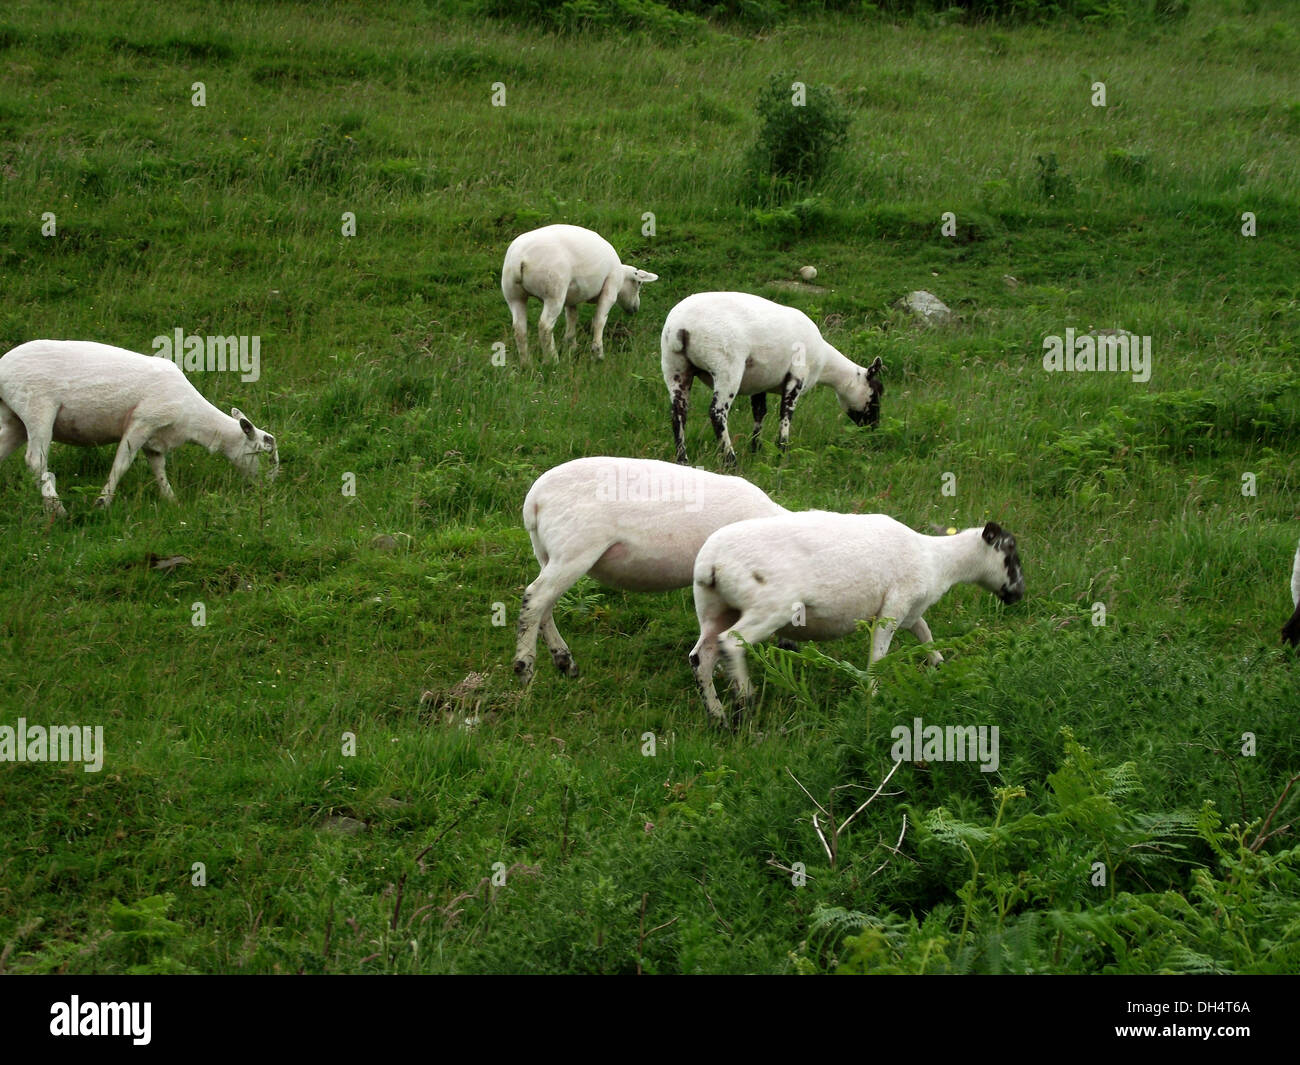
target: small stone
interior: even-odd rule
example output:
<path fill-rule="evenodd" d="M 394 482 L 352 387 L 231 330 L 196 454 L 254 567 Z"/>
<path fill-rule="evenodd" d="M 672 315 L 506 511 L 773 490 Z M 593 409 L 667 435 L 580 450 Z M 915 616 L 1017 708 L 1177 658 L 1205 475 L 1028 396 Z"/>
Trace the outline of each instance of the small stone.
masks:
<path fill-rule="evenodd" d="M 810 265 L 802 267 L 799 271 L 799 275 L 802 280 L 806 282 L 811 282 L 818 276 L 818 272 L 816 268 Z"/>
<path fill-rule="evenodd" d="M 399 547 L 399 543 L 396 537 L 386 534 L 376 535 L 371 541 L 370 545 L 373 549 L 387 552 L 396 551 Z"/>

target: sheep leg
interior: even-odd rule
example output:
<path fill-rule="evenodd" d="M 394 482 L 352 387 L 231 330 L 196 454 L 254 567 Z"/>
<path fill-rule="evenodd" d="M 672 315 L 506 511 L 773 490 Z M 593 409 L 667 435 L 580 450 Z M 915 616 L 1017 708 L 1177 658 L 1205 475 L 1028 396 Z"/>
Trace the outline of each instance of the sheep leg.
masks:
<path fill-rule="evenodd" d="M 578 319 L 578 309 L 576 305 L 565 304 L 566 329 L 564 337 L 564 342 L 567 349 L 576 346 L 576 338 Z"/>
<path fill-rule="evenodd" d="M 162 496 L 169 502 L 176 502 L 176 497 L 167 479 L 165 469 L 165 452 L 146 449 L 145 454 Z"/>
<path fill-rule="evenodd" d="M 873 633 L 870 663 L 874 664 L 884 657 L 888 650 L 898 626 L 896 618 L 881 615 L 876 620 Z M 873 673 L 869 682 L 869 690 L 873 696 L 878 690 L 878 682 Z"/>
<path fill-rule="evenodd" d="M 4 461 L 11 454 L 27 439 L 26 431 L 20 418 L 9 408 L 0 401 L 0 462 Z"/>
<path fill-rule="evenodd" d="M 534 674 L 538 631 L 542 632 L 556 668 L 569 677 L 578 676 L 578 669 L 566 644 L 555 625 L 552 615 L 554 605 L 567 590 L 596 563 L 608 545 L 601 545 L 596 549 L 566 563 L 559 565 L 553 557 L 544 565 L 537 579 L 528 586 L 524 593 L 517 628 L 517 646 L 513 668 L 521 683 L 528 685 Z"/>
<path fill-rule="evenodd" d="M 61 518 L 66 516 L 66 511 L 57 495 L 54 476 L 48 471 L 48 455 L 58 411 L 57 406 L 31 412 L 25 427 L 27 442 L 25 461 L 38 483 L 46 513 L 52 517 Z"/>
<path fill-rule="evenodd" d="M 617 272 L 607 280 L 597 299 L 595 313 L 592 324 L 592 337 L 591 350 L 598 359 L 603 359 L 603 333 L 608 316 L 618 294 L 619 286 L 615 283 Z"/>
<path fill-rule="evenodd" d="M 778 437 L 778 446 L 781 451 L 786 451 L 788 447 L 790 424 L 795 406 L 804 386 L 804 381 L 788 374 L 782 385 L 782 395 L 780 407 L 780 419 Z"/>
<path fill-rule="evenodd" d="M 923 617 L 919 617 L 908 629 L 922 645 L 929 645 L 933 642 L 931 630 Z M 927 656 L 928 663 L 932 666 L 936 667 L 942 664 L 944 660 L 941 654 L 931 647 Z"/>
<path fill-rule="evenodd" d="M 709 413 L 716 435 L 722 446 L 724 466 L 735 467 L 737 460 L 728 431 L 728 418 L 731 407 L 739 388 L 739 379 L 733 380 L 714 372 L 714 390 Z"/>
<path fill-rule="evenodd" d="M 748 672 L 744 644 L 754 644 L 764 641 L 790 621 L 788 608 L 762 613 L 744 613 L 730 629 L 719 636 L 718 641 L 724 663 L 735 693 L 738 709 L 737 716 L 747 708 L 756 693 Z"/>
<path fill-rule="evenodd" d="M 757 453 L 759 446 L 761 427 L 766 414 L 767 406 L 767 395 L 763 391 L 751 395 L 751 405 L 754 422 L 751 440 L 751 453 Z"/>
<path fill-rule="evenodd" d="M 511 299 L 507 301 L 511 314 L 513 331 L 518 353 L 522 362 L 527 362 L 529 358 L 528 351 L 527 324 L 527 298 L 518 299 Z"/>
<path fill-rule="evenodd" d="M 673 376 L 670 388 L 672 428 L 676 451 L 676 461 L 680 464 L 687 464 L 688 460 L 684 440 L 685 428 L 689 399 L 689 395 L 693 379 L 693 372 L 689 364 L 682 372 Z"/>
<path fill-rule="evenodd" d="M 703 699 L 710 719 L 719 726 L 727 726 L 728 719 L 715 687 L 713 677 L 719 657 L 718 632 L 726 625 L 720 618 L 702 620 L 700 638 L 692 649 L 688 658 L 699 690 Z"/>
<path fill-rule="evenodd" d="M 558 361 L 558 355 L 553 334 L 553 328 L 564 306 L 563 295 L 552 297 L 548 296 L 544 299 L 538 327 L 539 331 L 539 341 L 543 352 L 543 356 L 551 361 Z"/>
<path fill-rule="evenodd" d="M 137 451 L 143 446 L 149 435 L 149 430 L 138 423 L 129 422 L 121 438 L 108 479 L 95 503 L 95 507 L 106 508 L 110 505 L 118 483 L 131 464 Z"/>
<path fill-rule="evenodd" d="M 1282 636 L 1284 641 L 1294 646 L 1300 645 L 1300 603 L 1297 603 L 1296 609 L 1294 613 L 1284 626 L 1282 630 Z"/>

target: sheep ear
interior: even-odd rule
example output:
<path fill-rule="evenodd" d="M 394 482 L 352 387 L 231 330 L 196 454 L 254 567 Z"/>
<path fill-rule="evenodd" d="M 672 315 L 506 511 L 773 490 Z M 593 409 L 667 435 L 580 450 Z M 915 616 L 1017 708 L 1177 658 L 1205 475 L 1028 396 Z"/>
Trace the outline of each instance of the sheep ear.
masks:
<path fill-rule="evenodd" d="M 633 272 L 633 278 L 637 281 L 644 284 L 659 280 L 659 275 L 636 268 Z"/>
<path fill-rule="evenodd" d="M 244 413 L 239 408 L 231 407 L 231 416 L 237 420 L 244 419 L 245 417 Z"/>
<path fill-rule="evenodd" d="M 256 431 L 252 423 L 245 417 L 240 417 L 239 422 L 240 428 L 248 439 L 255 439 Z"/>
<path fill-rule="evenodd" d="M 868 376 L 875 376 L 880 374 L 883 369 L 883 364 L 880 356 L 877 356 L 867 369 Z"/>
<path fill-rule="evenodd" d="M 983 540 L 989 544 L 993 544 L 1003 535 L 1003 531 L 999 525 L 995 522 L 990 521 L 986 525 L 982 533 Z"/>

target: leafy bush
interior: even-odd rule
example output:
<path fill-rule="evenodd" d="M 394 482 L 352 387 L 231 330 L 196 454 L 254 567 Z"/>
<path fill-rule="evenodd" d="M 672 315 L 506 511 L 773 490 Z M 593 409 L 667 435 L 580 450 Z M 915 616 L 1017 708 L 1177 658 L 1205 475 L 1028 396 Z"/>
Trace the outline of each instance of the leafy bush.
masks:
<path fill-rule="evenodd" d="M 749 171 L 758 186 L 769 185 L 773 191 L 790 186 L 809 186 L 820 180 L 830 167 L 835 154 L 847 141 L 850 122 L 849 113 L 828 87 L 806 85 L 790 74 L 775 74 L 759 93 L 756 108 L 760 124 L 756 141 L 749 154 Z"/>
<path fill-rule="evenodd" d="M 1059 770 L 1047 778 L 1051 789 L 1046 812 L 1012 813 L 1027 796 L 1024 787 L 995 788 L 993 821 L 981 824 L 938 806 L 920 819 L 919 853 L 943 866 L 965 865 L 969 876 L 954 892 L 957 902 L 934 905 L 922 920 L 885 911 L 869 913 L 824 904 L 813 914 L 809 937 L 795 957 L 798 970 L 813 973 L 829 967 L 841 973 L 1094 972 L 1137 973 L 1276 973 L 1293 971 L 1300 956 L 1300 847 L 1265 853 L 1276 809 L 1261 821 L 1224 827 L 1213 802 L 1194 810 L 1147 813 L 1141 800 L 1142 786 L 1133 762 L 1104 769 L 1067 729 L 1062 730 L 1066 754 Z M 1218 873 L 1198 860 L 1205 853 L 1218 861 Z"/>

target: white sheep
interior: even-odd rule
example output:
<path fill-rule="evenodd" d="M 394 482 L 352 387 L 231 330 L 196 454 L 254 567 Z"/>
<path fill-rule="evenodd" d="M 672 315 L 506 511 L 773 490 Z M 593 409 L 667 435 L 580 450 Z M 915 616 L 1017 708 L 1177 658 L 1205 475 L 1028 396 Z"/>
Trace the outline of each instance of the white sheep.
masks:
<path fill-rule="evenodd" d="M 696 554 L 709 535 L 726 524 L 743 519 L 788 513 L 758 488 L 743 479 L 657 461 L 615 457 L 593 457 L 570 461 L 545 472 L 534 482 L 525 499 L 522 517 L 542 572 L 525 590 L 519 620 L 514 670 L 524 684 L 532 680 L 539 627 L 556 667 L 569 677 L 578 675 L 570 650 L 556 628 L 552 612 L 558 598 L 586 573 L 610 588 L 637 591 L 661 591 L 690 585 Z"/>
<path fill-rule="evenodd" d="M 1294 646 L 1300 645 L 1300 547 L 1298 547 L 1293 563 L 1293 568 L 1291 580 L 1291 591 L 1295 611 L 1292 616 L 1283 627 L 1282 634 L 1284 640 Z"/>
<path fill-rule="evenodd" d="M 579 303 L 597 302 L 592 325 L 592 350 L 598 358 L 603 358 L 603 329 L 614 302 L 631 314 L 639 309 L 641 285 L 658 280 L 658 275 L 622 263 L 616 250 L 597 233 L 577 226 L 557 224 L 521 234 L 508 247 L 501 274 L 501 288 L 511 312 L 515 340 L 521 359 L 528 360 L 527 327 L 527 301 L 530 295 L 542 300 L 543 305 L 539 321 L 539 338 L 545 357 L 558 359 L 552 330 L 562 308 L 566 317 L 565 343 L 575 344 Z"/>
<path fill-rule="evenodd" d="M 137 452 L 143 448 L 164 499 L 176 499 L 165 473 L 165 453 L 186 442 L 197 442 L 212 452 L 220 451 L 247 476 L 256 472 L 260 453 L 270 453 L 273 469 L 279 465 L 275 438 L 257 429 L 237 408 L 228 417 L 202 397 L 173 361 L 94 342 L 37 340 L 19 345 L 0 358 L 0 462 L 26 441 L 26 463 L 38 480 L 47 511 L 59 517 L 65 514 L 47 465 L 51 440 L 86 447 L 118 442 L 115 460 L 96 505 L 106 507 Z"/>
<path fill-rule="evenodd" d="M 751 294 L 736 292 L 705 292 L 686 297 L 669 312 L 661 336 L 661 367 L 671 400 L 672 422 L 677 462 L 687 462 L 684 434 L 689 392 L 696 375 L 714 389 L 709 415 L 729 466 L 737 461 L 726 426 L 731 406 L 738 395 L 750 395 L 754 421 L 751 449 L 756 451 L 769 393 L 780 394 L 779 448 L 788 447 L 790 419 L 802 391 L 820 384 L 833 388 L 845 413 L 858 425 L 876 426 L 883 387 L 881 358 L 877 357 L 869 367 L 858 366 L 825 341 L 814 323 L 800 311 Z"/>
<path fill-rule="evenodd" d="M 713 685 L 713 672 L 722 655 L 741 709 L 753 695 L 741 641 L 756 643 L 776 634 L 792 639 L 818 641 L 852 633 L 860 620 L 880 619 L 875 627 L 870 659 L 874 663 L 886 653 L 897 628 L 909 629 L 923 645 L 933 640 L 923 613 L 957 582 L 976 583 L 1012 604 L 1024 595 L 1024 581 L 1014 538 L 994 522 L 946 536 L 922 535 L 884 514 L 858 515 L 811 511 L 737 522 L 711 535 L 698 553 L 694 569 L 694 598 L 701 634 L 689 657 L 708 712 L 717 723 L 725 722 L 724 710 Z M 928 660 L 937 666 L 943 657 L 932 649 Z"/>

